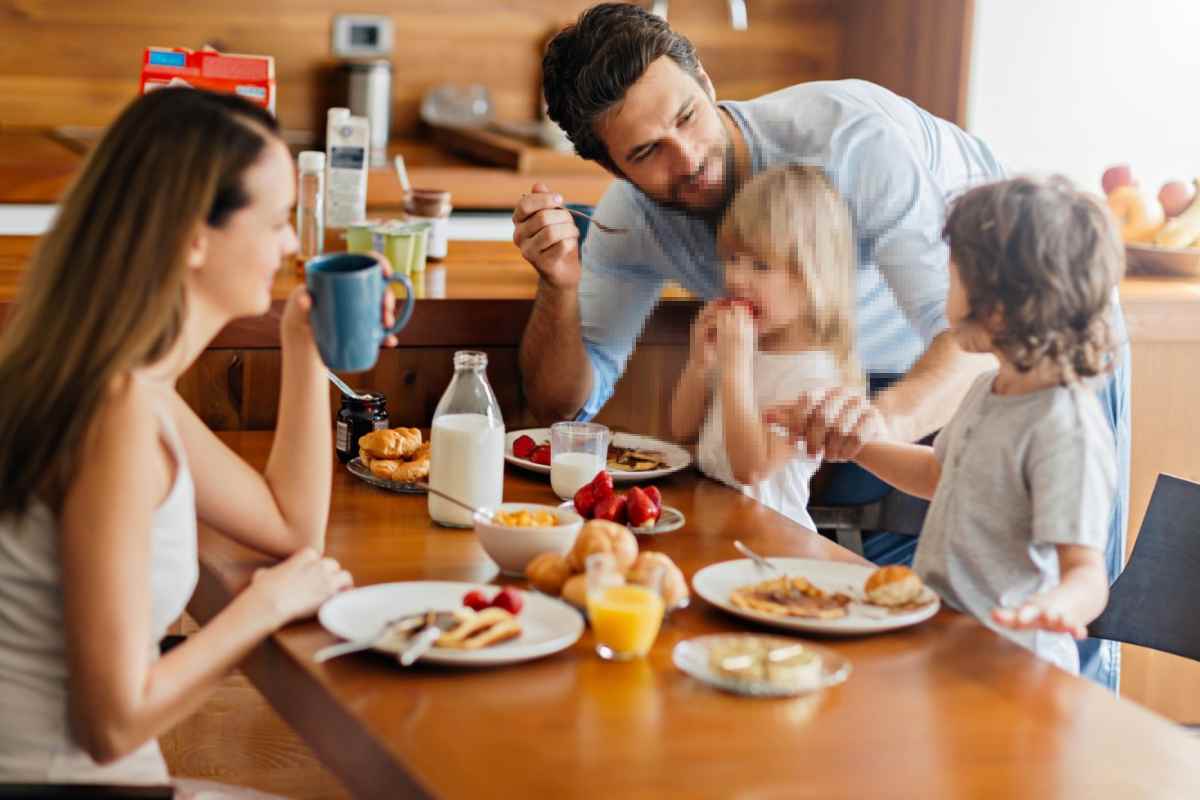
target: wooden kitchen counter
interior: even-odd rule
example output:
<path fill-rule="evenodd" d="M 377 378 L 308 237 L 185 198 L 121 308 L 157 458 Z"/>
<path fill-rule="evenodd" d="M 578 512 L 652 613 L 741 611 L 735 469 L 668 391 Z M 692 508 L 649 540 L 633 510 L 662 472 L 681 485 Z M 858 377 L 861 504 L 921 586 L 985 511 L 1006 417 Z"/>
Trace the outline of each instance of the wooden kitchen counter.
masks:
<path fill-rule="evenodd" d="M 411 182 L 417 187 L 450 190 L 455 209 L 511 210 L 517 199 L 537 181 L 545 182 L 572 202 L 595 204 L 613 179 L 597 166 L 576 165 L 570 173 L 523 174 L 510 169 L 484 165 L 447 153 L 430 141 L 419 139 L 404 139 L 391 142 L 389 153 L 404 155 Z M 0 129 L 0 203 L 57 203 L 99 133 L 94 128 L 53 132 Z M 371 170 L 368 186 L 368 207 L 385 210 L 402 207 L 402 191 L 389 159 L 389 167 Z"/>

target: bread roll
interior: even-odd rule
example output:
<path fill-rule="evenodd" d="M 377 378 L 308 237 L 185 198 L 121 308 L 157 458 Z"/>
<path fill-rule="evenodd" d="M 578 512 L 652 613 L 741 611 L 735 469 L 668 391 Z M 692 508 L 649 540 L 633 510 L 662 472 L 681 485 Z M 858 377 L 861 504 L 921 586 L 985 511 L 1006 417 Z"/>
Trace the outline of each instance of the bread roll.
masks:
<path fill-rule="evenodd" d="M 565 583 L 571 575 L 571 570 L 565 557 L 557 553 L 547 552 L 536 556 L 526 567 L 525 574 L 534 588 L 547 594 L 558 596 L 562 591 Z"/>
<path fill-rule="evenodd" d="M 634 562 L 627 576 L 627 580 L 630 584 L 647 585 L 656 570 L 662 568 L 663 574 L 659 590 L 668 609 L 674 607 L 689 596 L 687 582 L 678 566 L 666 554 L 655 552 L 642 552 Z"/>
<path fill-rule="evenodd" d="M 917 602 L 924 589 L 924 585 L 919 576 L 908 567 L 900 565 L 892 565 L 879 568 L 867 578 L 864 589 L 869 602 L 883 606 L 895 607 Z"/>

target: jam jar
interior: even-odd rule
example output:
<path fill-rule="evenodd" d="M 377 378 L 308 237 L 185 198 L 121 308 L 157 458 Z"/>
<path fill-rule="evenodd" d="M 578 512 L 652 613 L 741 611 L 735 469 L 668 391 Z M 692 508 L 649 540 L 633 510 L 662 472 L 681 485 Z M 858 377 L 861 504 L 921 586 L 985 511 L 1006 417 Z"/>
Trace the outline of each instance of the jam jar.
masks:
<path fill-rule="evenodd" d="M 376 430 L 389 428 L 389 420 L 386 399 L 382 394 L 371 394 L 362 399 L 343 396 L 336 420 L 336 452 L 340 461 L 346 463 L 359 455 L 358 439 L 362 436 Z"/>

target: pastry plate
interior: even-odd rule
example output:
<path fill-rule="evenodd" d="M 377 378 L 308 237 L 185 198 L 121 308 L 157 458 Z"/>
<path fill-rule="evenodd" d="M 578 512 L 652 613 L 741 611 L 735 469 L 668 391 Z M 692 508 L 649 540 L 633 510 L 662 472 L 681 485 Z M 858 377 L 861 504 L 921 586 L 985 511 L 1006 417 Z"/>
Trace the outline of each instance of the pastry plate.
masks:
<path fill-rule="evenodd" d="M 785 629 L 829 635 L 860 635 L 880 633 L 919 624 L 935 615 L 940 608 L 940 599 L 928 588 L 924 604 L 912 610 L 896 613 L 880 607 L 856 601 L 851 603 L 846 616 L 832 619 L 822 619 L 777 615 L 736 606 L 729 599 L 736 589 L 778 577 L 747 558 L 708 565 L 692 576 L 692 586 L 696 594 L 721 609 L 745 619 Z M 767 558 L 769 562 L 788 576 L 803 576 L 818 588 L 831 593 L 842 592 L 861 599 L 865 580 L 876 570 L 873 566 L 841 562 L 791 558 Z"/>
<path fill-rule="evenodd" d="M 673 507 L 664 505 L 661 510 L 661 514 L 657 522 L 652 526 L 639 528 L 627 525 L 630 531 L 636 535 L 660 535 L 680 529 L 686 524 L 686 517 L 681 511 Z M 575 511 L 574 500 L 567 500 L 560 504 L 559 508 Z"/>
<path fill-rule="evenodd" d="M 646 436 L 619 432 L 612 435 L 612 445 L 619 447 L 659 452 L 668 466 L 660 469 L 637 472 L 624 470 L 608 469 L 615 483 L 628 483 L 649 481 L 665 477 L 687 468 L 693 462 L 690 453 L 678 445 Z M 536 428 L 507 432 L 505 443 L 505 460 L 512 465 L 544 475 L 550 475 L 550 467 L 517 457 L 512 452 L 513 442 L 522 435 L 528 435 L 538 444 L 550 442 L 550 428 Z"/>
<path fill-rule="evenodd" d="M 416 581 L 372 585 L 339 593 L 321 606 L 317 618 L 326 630 L 346 640 L 367 640 L 377 635 L 386 623 L 397 618 L 430 610 L 450 610 L 461 607 L 464 595 L 482 585 L 468 582 Z M 523 632 L 514 639 L 476 650 L 433 648 L 420 660 L 427 663 L 464 666 L 495 666 L 531 660 L 552 654 L 571 646 L 578 640 L 584 629 L 583 617 L 565 602 L 536 592 L 520 591 L 525 605 L 518 616 Z M 394 655 L 398 648 L 385 642 L 371 649 Z"/>
<path fill-rule="evenodd" d="M 783 637 L 754 634 L 713 634 L 680 641 L 673 650 L 673 662 L 677 668 L 694 678 L 717 688 L 734 693 L 759 697 L 784 697 L 816 691 L 842 683 L 850 676 L 851 664 L 847 659 L 832 650 L 805 642 L 802 646 L 820 658 L 820 668 L 814 680 L 801 685 L 785 686 L 763 680 L 737 679 L 722 674 L 712 668 L 709 655 L 711 647 L 724 640 L 746 637 L 769 641 L 780 647 L 788 647 L 797 644 L 796 640 Z"/>
<path fill-rule="evenodd" d="M 360 458 L 356 457 L 345 465 L 349 472 L 362 480 L 376 487 L 399 493 L 424 495 L 428 492 L 421 483 L 405 483 L 383 479 L 376 476 L 362 462 Z"/>

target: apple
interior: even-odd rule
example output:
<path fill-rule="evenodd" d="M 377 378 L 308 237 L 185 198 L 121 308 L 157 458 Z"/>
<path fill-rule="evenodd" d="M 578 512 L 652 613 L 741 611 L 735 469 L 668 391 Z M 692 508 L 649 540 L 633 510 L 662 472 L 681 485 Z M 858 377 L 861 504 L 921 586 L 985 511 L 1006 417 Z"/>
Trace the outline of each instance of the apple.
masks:
<path fill-rule="evenodd" d="M 1105 170 L 1102 176 L 1101 183 L 1105 195 L 1109 194 L 1121 186 L 1130 185 L 1134 183 L 1131 167 L 1127 164 L 1121 164 L 1112 166 Z"/>
<path fill-rule="evenodd" d="M 1191 205 L 1193 197 L 1193 191 L 1189 185 L 1181 181 L 1170 181 L 1162 186 L 1158 194 L 1158 199 L 1167 218 L 1176 217 Z"/>

